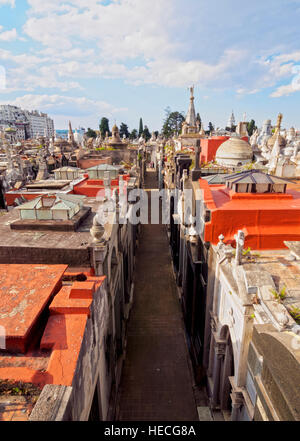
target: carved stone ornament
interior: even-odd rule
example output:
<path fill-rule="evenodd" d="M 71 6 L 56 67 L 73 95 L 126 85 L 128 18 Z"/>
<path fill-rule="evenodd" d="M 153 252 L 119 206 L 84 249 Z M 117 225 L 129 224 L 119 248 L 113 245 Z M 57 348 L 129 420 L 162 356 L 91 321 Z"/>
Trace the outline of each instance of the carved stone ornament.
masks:
<path fill-rule="evenodd" d="M 93 219 L 93 225 L 91 229 L 90 228 L 90 233 L 93 239 L 93 242 L 96 243 L 102 243 L 103 241 L 103 237 L 105 229 L 98 221 L 97 216 L 96 214 Z"/>

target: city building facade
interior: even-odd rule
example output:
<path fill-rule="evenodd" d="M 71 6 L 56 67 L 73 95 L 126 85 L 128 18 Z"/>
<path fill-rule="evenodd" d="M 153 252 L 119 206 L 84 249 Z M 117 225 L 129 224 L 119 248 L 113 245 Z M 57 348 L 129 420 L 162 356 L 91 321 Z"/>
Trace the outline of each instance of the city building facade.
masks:
<path fill-rule="evenodd" d="M 55 134 L 53 121 L 47 114 L 40 112 L 23 110 L 17 106 L 7 105 L 0 105 L 0 127 L 2 130 L 6 128 L 11 127 L 16 130 L 16 137 L 19 141 L 40 136 L 51 137 Z"/>

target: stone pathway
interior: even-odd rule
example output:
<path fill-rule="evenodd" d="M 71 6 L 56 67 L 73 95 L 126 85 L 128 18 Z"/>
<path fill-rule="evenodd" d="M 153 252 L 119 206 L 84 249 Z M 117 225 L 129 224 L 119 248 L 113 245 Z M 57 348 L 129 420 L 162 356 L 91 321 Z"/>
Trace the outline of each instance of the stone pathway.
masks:
<path fill-rule="evenodd" d="M 184 328 L 175 280 L 173 274 L 171 259 L 165 225 L 149 225 L 141 225 L 140 243 L 137 252 L 136 261 L 134 295 L 134 301 L 128 326 L 126 358 L 123 369 L 116 420 L 124 421 L 198 421 L 197 407 L 193 390 L 193 381 L 188 352 L 184 334 Z M 146 176 L 145 189 L 157 188 L 156 172 L 148 171 Z"/>

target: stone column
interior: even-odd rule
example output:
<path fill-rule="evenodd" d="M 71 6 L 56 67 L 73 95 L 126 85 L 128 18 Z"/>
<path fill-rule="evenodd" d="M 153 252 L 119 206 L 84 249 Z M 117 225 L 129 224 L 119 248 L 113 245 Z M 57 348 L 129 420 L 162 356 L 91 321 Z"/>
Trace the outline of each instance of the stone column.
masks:
<path fill-rule="evenodd" d="M 239 412 L 241 407 L 244 403 L 244 399 L 242 393 L 233 389 L 231 394 L 232 404 L 232 408 L 231 421 L 238 421 L 239 419 Z"/>
<path fill-rule="evenodd" d="M 224 359 L 225 351 L 225 342 L 221 341 L 222 340 L 217 340 L 215 345 L 216 351 L 215 350 L 216 356 L 216 361 L 213 372 L 213 385 L 212 404 L 211 402 L 212 408 L 213 408 L 217 407 L 219 403 L 219 396 L 220 382 L 221 364 L 223 357 Z"/>
<path fill-rule="evenodd" d="M 102 245 L 97 246 L 96 244 L 93 244 L 92 249 L 92 264 L 94 268 L 96 276 L 100 276 L 105 275 L 106 270 L 104 266 L 104 262 L 106 257 L 107 252 L 107 248 L 106 245 Z"/>
<path fill-rule="evenodd" d="M 211 377 L 213 373 L 214 356 L 215 352 L 214 353 L 215 343 L 215 334 L 216 330 L 215 321 L 213 317 L 211 317 L 210 321 L 211 333 L 210 346 L 209 353 L 209 357 L 207 373 L 208 376 Z"/>

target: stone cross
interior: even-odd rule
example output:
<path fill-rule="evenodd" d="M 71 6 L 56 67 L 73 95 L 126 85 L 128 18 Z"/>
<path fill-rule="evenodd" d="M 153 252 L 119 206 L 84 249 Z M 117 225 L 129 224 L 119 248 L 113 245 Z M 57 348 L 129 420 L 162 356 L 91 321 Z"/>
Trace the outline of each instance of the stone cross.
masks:
<path fill-rule="evenodd" d="M 242 230 L 238 230 L 238 234 L 236 235 L 234 235 L 234 237 L 236 241 L 236 249 L 235 262 L 237 265 L 241 265 L 242 253 L 244 246 L 245 240 L 244 236 L 244 232 Z"/>

